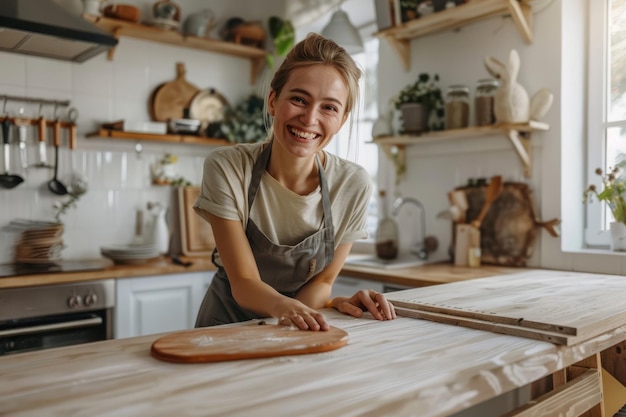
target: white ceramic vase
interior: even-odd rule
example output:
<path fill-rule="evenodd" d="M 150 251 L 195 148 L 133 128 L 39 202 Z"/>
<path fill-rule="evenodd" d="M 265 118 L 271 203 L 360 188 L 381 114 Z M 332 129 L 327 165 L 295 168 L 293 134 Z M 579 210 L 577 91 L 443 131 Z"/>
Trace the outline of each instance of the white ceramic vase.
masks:
<path fill-rule="evenodd" d="M 619 222 L 613 222 L 610 224 L 611 246 L 611 251 L 626 251 L 626 224 Z"/>

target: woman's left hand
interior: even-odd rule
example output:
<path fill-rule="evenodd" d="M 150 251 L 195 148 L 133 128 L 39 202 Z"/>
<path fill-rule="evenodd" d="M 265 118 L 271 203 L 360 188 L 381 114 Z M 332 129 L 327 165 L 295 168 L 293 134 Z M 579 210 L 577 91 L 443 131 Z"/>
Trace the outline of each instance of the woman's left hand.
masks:
<path fill-rule="evenodd" d="M 337 297 L 332 300 L 332 307 L 336 309 L 341 313 L 350 315 L 356 317 L 361 317 L 365 311 L 369 311 L 376 320 L 391 320 L 396 318 L 394 306 L 387 300 L 384 294 L 371 290 L 360 290 L 351 297 Z"/>

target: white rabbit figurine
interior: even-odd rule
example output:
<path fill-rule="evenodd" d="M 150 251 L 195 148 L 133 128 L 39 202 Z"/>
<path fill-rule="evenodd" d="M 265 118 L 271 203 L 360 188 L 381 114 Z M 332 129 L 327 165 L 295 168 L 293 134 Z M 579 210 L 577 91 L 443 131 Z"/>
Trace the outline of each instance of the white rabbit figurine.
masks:
<path fill-rule="evenodd" d="M 509 57 L 509 63 L 508 67 L 493 57 L 485 57 L 485 65 L 489 73 L 494 77 L 500 80 L 500 86 L 497 90 L 494 97 L 494 113 L 497 123 L 524 123 L 530 120 L 537 120 L 547 113 L 551 106 L 553 99 L 553 95 L 548 89 L 544 88 L 535 93 L 530 100 L 524 87 L 520 85 L 517 81 L 520 65 L 520 59 L 516 50 L 511 50 Z"/>

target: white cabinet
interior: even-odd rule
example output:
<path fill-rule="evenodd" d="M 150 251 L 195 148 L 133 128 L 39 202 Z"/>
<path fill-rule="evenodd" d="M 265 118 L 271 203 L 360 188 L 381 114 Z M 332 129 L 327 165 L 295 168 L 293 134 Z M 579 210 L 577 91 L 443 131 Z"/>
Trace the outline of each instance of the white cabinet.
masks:
<path fill-rule="evenodd" d="M 205 271 L 188 273 L 161 275 L 163 276 L 117 279 L 114 338 L 121 338 L 188 329 L 193 328 L 199 308 L 205 293 L 212 279 L 214 272 Z"/>
<path fill-rule="evenodd" d="M 339 275 L 335 280 L 331 294 L 331 297 L 335 297 L 340 296 L 349 297 L 353 295 L 358 291 L 362 289 L 370 289 L 379 292 L 383 292 L 383 283 L 381 282 L 367 280 L 344 276 Z"/>

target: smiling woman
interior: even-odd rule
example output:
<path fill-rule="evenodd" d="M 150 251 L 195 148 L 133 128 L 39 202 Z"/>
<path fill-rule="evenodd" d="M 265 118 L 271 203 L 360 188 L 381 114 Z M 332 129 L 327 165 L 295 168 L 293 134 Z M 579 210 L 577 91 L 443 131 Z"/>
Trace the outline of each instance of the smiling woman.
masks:
<path fill-rule="evenodd" d="M 342 267 L 354 241 L 367 237 L 366 220 L 372 185 L 369 175 L 363 167 L 325 151 L 326 146 L 349 119 L 358 101 L 361 72 L 348 53 L 332 41 L 312 33 L 292 49 L 274 76 L 266 101 L 266 108 L 273 121 L 269 141 L 216 149 L 205 161 L 203 185 L 194 209 L 212 225 L 217 248 L 212 259 L 218 269 L 199 312 L 197 326 L 215 325 L 264 317 L 278 318 L 280 324 L 294 326 L 304 330 L 329 330 L 328 322 L 318 309 L 332 306 L 343 313 L 359 317 L 368 310 L 378 320 L 395 319 L 393 307 L 381 293 L 361 290 L 352 297 L 339 297 L 329 300 L 333 283 Z"/>

